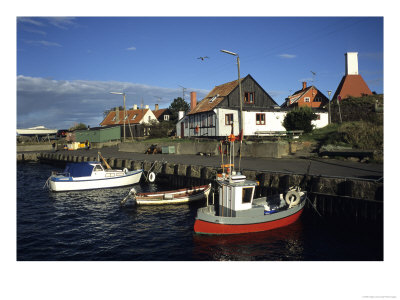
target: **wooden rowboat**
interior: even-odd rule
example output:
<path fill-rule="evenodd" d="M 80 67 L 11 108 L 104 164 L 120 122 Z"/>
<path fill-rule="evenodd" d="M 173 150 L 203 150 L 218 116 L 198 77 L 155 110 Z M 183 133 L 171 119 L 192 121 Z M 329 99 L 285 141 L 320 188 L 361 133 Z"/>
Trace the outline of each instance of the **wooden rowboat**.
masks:
<path fill-rule="evenodd" d="M 140 193 L 136 193 L 136 191 L 133 187 L 127 196 L 120 203 L 123 204 L 130 198 L 140 205 L 153 205 L 174 204 L 178 204 L 185 203 L 202 200 L 202 199 L 207 198 L 211 190 L 211 184 L 206 185 L 198 186 L 188 188 L 166 191 L 154 192 Z"/>

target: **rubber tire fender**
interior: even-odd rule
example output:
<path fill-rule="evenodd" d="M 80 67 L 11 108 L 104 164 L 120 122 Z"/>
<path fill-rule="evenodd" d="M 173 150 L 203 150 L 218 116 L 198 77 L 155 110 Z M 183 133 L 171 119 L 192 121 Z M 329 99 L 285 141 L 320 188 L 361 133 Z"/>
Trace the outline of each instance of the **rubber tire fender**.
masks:
<path fill-rule="evenodd" d="M 124 168 L 123 171 L 126 175 L 128 173 L 128 169 L 126 168 Z"/>
<path fill-rule="evenodd" d="M 293 190 L 288 192 L 287 192 L 285 196 L 285 200 L 288 205 L 290 205 L 291 201 L 291 198 L 294 197 L 294 200 L 292 202 L 292 207 L 298 205 L 300 203 L 301 197 L 299 193 L 297 191 Z"/>
<path fill-rule="evenodd" d="M 153 182 L 155 181 L 156 176 L 154 172 L 150 172 L 148 176 L 148 181 L 152 183 Z"/>

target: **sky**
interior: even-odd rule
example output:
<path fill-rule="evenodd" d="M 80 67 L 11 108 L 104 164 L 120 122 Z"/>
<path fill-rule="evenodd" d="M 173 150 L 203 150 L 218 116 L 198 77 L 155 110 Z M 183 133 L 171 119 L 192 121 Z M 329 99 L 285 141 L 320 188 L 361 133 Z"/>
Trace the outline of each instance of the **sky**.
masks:
<path fill-rule="evenodd" d="M 123 104 L 123 97 L 109 92 L 126 92 L 126 108 L 142 104 L 153 108 L 156 103 L 162 108 L 167 108 L 175 98 L 183 96 L 190 103 L 190 92 L 195 91 L 199 101 L 215 86 L 237 79 L 238 75 L 236 57 L 220 52 L 221 48 L 237 53 L 240 59 L 240 73 L 243 78 L 249 73 L 280 106 L 288 95 L 300 89 L 303 81 L 315 86 L 327 96 L 326 90 L 335 91 L 345 71 L 345 52 L 358 52 L 359 71 L 371 90 L 379 94 L 384 93 L 383 74 L 383 17 L 269 17 L 243 16 L 203 17 L 166 16 L 156 17 L 39 17 L 19 15 L 15 19 L 16 25 L 17 129 L 41 125 L 50 128 L 68 128 L 80 122 L 95 128 L 102 120 L 104 111 Z M 203 60 L 198 58 L 208 56 Z"/>

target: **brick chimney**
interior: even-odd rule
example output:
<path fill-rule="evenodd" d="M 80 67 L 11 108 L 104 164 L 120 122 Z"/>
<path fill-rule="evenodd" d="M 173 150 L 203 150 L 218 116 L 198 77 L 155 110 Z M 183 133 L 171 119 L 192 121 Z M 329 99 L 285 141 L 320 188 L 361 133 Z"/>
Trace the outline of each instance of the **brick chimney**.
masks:
<path fill-rule="evenodd" d="M 197 92 L 191 92 L 190 96 L 191 100 L 190 105 L 190 110 L 193 111 L 197 104 L 196 93 Z"/>
<path fill-rule="evenodd" d="M 305 90 L 307 87 L 307 82 L 303 81 L 305 82 L 302 82 L 303 88 L 301 89 Z"/>
<path fill-rule="evenodd" d="M 158 111 L 159 107 L 159 104 L 155 104 L 155 111 Z"/>

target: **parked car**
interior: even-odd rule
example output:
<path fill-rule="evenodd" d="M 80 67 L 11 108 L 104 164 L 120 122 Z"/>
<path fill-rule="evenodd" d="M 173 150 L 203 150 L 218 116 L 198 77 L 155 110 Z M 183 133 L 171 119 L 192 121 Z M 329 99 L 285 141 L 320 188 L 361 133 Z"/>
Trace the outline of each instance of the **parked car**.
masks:
<path fill-rule="evenodd" d="M 58 130 L 56 135 L 58 139 L 59 138 L 63 138 L 66 137 L 68 130 L 69 129 L 61 129 L 59 130 Z"/>

